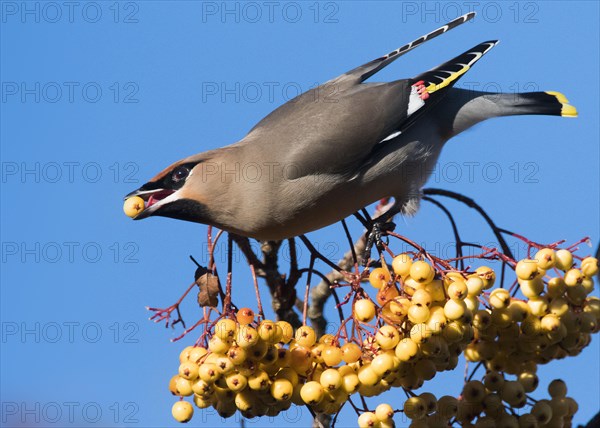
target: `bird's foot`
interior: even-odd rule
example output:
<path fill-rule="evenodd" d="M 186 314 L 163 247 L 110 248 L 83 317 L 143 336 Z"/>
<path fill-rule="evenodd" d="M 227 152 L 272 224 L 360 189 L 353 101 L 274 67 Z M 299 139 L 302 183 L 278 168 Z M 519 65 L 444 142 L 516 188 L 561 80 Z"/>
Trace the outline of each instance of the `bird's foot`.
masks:
<path fill-rule="evenodd" d="M 423 80 L 422 80 L 413 84 L 412 86 L 416 88 L 420 98 L 424 100 L 428 99 L 430 95 L 429 94 Z"/>
<path fill-rule="evenodd" d="M 367 243 L 362 255 L 362 262 L 363 266 L 367 266 L 370 256 L 374 244 L 380 253 L 384 250 L 384 245 L 383 238 L 388 234 L 386 233 L 394 230 L 396 226 L 395 223 L 388 221 L 389 222 L 381 221 L 375 221 L 371 224 L 370 231 L 367 231 Z"/>

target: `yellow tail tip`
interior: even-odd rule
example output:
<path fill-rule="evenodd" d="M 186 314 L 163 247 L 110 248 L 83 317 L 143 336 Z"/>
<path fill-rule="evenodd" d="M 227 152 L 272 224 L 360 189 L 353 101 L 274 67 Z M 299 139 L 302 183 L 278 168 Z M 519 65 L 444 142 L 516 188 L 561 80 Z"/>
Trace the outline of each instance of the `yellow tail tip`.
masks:
<path fill-rule="evenodd" d="M 564 117 L 574 117 L 572 118 L 578 117 L 578 113 L 576 108 L 573 106 L 569 104 L 563 103 L 561 111 L 561 116 Z"/>
<path fill-rule="evenodd" d="M 551 95 L 556 97 L 558 101 L 562 104 L 568 104 L 569 102 L 565 95 L 559 92 L 553 91 L 546 91 L 547 94 Z"/>

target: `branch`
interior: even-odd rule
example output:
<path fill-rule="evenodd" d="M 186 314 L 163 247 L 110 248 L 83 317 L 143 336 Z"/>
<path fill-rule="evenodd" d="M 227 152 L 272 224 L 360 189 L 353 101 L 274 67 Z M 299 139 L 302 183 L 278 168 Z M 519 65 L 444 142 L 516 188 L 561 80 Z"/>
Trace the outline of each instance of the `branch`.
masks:
<path fill-rule="evenodd" d="M 321 282 L 312 289 L 310 304 L 308 308 L 308 316 L 318 336 L 324 335 L 327 321 L 323 314 L 324 307 L 332 291 L 329 285 L 335 283 L 345 278 L 343 274 L 338 270 L 332 270 Z M 361 263 L 363 254 L 367 243 L 367 236 L 363 233 L 359 239 L 354 244 L 353 248 L 346 252 L 343 257 L 337 264 L 338 268 L 342 271 L 350 272 L 355 265 Z M 373 217 L 377 217 L 387 210 L 390 204 L 379 204 L 376 209 Z"/>

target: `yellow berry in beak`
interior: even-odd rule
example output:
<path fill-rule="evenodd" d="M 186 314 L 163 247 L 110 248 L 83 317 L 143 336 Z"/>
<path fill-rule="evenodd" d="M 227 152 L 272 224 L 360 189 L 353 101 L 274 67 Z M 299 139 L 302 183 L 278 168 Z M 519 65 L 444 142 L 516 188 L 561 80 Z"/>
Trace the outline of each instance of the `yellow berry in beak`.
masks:
<path fill-rule="evenodd" d="M 137 196 L 132 196 L 134 197 L 129 198 L 124 202 L 123 209 L 125 214 L 129 217 L 133 218 L 139 214 L 144 210 L 145 206 L 145 202 L 141 197 Z"/>

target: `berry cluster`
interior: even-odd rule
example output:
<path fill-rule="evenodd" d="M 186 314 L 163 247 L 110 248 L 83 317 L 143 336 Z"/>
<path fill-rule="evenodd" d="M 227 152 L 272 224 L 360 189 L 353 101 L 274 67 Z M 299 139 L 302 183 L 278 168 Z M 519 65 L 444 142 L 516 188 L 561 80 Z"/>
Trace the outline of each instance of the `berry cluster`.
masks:
<path fill-rule="evenodd" d="M 394 427 L 393 413 L 402 411 L 415 427 L 444 427 L 450 424 L 489 426 L 502 421 L 501 427 L 567 426 L 578 405 L 566 395 L 566 387 L 562 381 L 554 381 L 549 388 L 551 399 L 536 401 L 528 395 L 537 388 L 536 365 L 579 353 L 589 343 L 591 335 L 600 329 L 600 300 L 589 295 L 594 288 L 592 278 L 598 271 L 598 260 L 591 257 L 583 259 L 576 268 L 572 252 L 543 248 L 533 258 L 515 262 L 503 261 L 514 268 L 517 279 L 510 289 L 495 287 L 496 272 L 486 265 L 473 270 L 459 271 L 421 254 L 404 253 L 393 257 L 390 268 L 382 258 L 381 267 L 364 271 L 338 308 L 351 303 L 352 314 L 343 320 L 336 334 L 326 334 L 319 338 L 311 327 L 305 325 L 294 330 L 288 322 L 259 319 L 249 307 L 223 314 L 207 328 L 204 346 L 189 346 L 181 352 L 179 371 L 170 381 L 170 392 L 181 397 L 190 396 L 198 408 L 214 407 L 221 416 L 229 417 L 239 410 L 244 417 L 273 416 L 295 404 L 307 406 L 315 413 L 335 414 L 348 402 L 357 411 L 359 427 Z M 469 360 L 488 370 L 476 381 L 474 370 L 458 398 L 446 396 L 438 398 L 429 393 L 416 395 L 412 392 L 441 371 L 454 369 L 462 353 Z M 408 397 L 401 409 L 396 410 L 386 403 L 371 411 L 354 405 L 351 396 L 374 397 L 394 387 L 404 388 Z M 172 410 L 175 420 L 186 422 L 192 418 L 193 408 L 187 401 L 177 401 Z M 360 280 L 367 280 L 378 291 L 374 300 L 360 285 Z M 529 413 L 514 411 L 530 405 Z M 520 288 L 523 297 L 515 297 Z"/>

